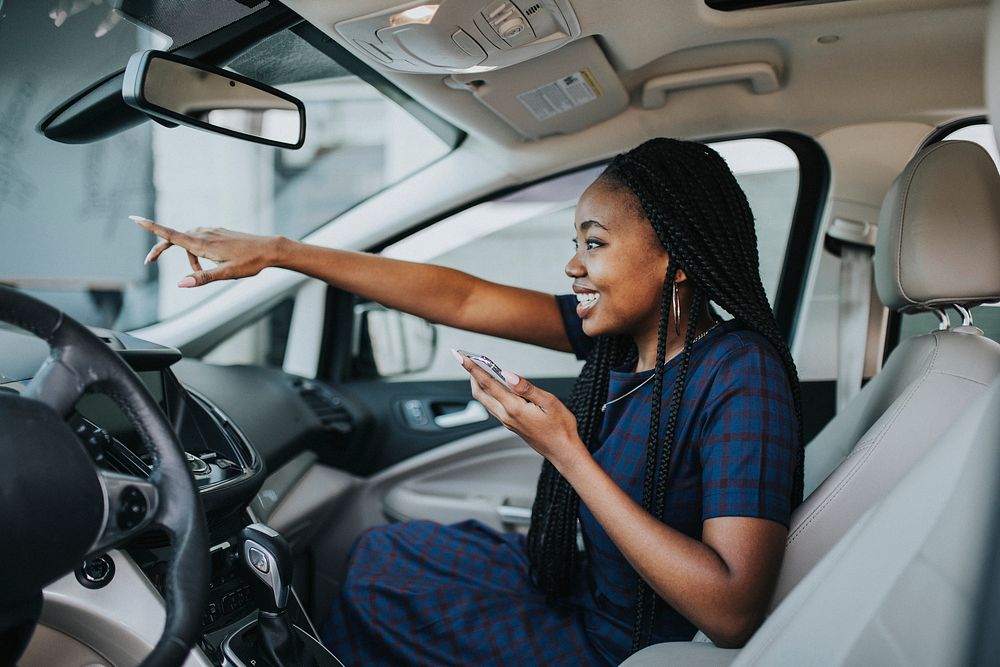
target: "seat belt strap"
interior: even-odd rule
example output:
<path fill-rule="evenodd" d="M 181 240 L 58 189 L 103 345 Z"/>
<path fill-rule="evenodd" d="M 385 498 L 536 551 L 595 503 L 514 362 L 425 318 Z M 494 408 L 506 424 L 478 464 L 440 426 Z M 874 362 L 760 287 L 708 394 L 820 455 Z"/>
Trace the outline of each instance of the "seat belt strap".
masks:
<path fill-rule="evenodd" d="M 872 253 L 871 248 L 844 243 L 841 248 L 838 331 L 838 373 L 836 391 L 838 413 L 860 391 L 863 375 L 868 333 L 872 275 Z"/>
<path fill-rule="evenodd" d="M 836 407 L 838 414 L 853 397 L 860 392 L 864 369 L 868 334 L 873 273 L 873 255 L 877 234 L 877 226 L 869 222 L 835 217 L 826 232 L 825 247 L 831 252 L 841 258 L 838 312 Z"/>

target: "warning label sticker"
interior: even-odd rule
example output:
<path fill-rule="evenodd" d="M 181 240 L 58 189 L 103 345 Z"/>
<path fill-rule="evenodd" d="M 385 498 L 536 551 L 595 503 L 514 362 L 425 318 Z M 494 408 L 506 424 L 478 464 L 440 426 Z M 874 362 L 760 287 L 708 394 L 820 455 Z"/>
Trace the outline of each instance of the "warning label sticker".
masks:
<path fill-rule="evenodd" d="M 602 93 L 588 70 L 582 70 L 564 77 L 551 83 L 520 94 L 516 97 L 526 109 L 540 122 L 558 114 L 566 112 L 599 98 Z"/>

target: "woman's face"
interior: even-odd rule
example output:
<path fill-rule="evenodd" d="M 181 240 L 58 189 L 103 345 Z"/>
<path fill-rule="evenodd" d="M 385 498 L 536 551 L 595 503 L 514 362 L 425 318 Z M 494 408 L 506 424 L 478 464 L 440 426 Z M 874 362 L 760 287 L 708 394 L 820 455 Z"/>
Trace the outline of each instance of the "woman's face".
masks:
<path fill-rule="evenodd" d="M 590 186 L 581 197 L 576 208 L 575 229 L 576 252 L 565 268 L 565 273 L 573 279 L 573 289 L 578 298 L 577 313 L 582 319 L 584 332 L 589 336 L 612 334 L 630 335 L 634 338 L 656 332 L 660 314 L 660 300 L 663 281 L 669 262 L 668 254 L 659 242 L 636 197 L 627 188 L 611 186 L 599 179 Z"/>

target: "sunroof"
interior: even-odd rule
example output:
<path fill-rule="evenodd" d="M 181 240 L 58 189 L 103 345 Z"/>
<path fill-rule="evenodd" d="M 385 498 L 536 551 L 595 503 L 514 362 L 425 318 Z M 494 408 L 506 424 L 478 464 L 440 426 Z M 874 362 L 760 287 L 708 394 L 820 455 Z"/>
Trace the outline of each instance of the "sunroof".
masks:
<path fill-rule="evenodd" d="M 785 6 L 795 6 L 821 4 L 836 2 L 842 2 L 848 0 L 705 0 L 705 4 L 710 8 L 721 11 L 732 11 L 755 8 Z"/>

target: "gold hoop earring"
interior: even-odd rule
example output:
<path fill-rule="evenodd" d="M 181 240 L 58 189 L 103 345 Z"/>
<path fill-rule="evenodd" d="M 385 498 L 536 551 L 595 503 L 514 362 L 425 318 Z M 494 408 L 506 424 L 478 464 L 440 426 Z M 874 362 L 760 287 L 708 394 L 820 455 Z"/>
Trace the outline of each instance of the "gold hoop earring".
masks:
<path fill-rule="evenodd" d="M 673 283 L 672 300 L 672 315 L 674 322 L 675 333 L 678 337 L 680 334 L 680 305 L 678 295 L 678 291 L 677 282 Z"/>

